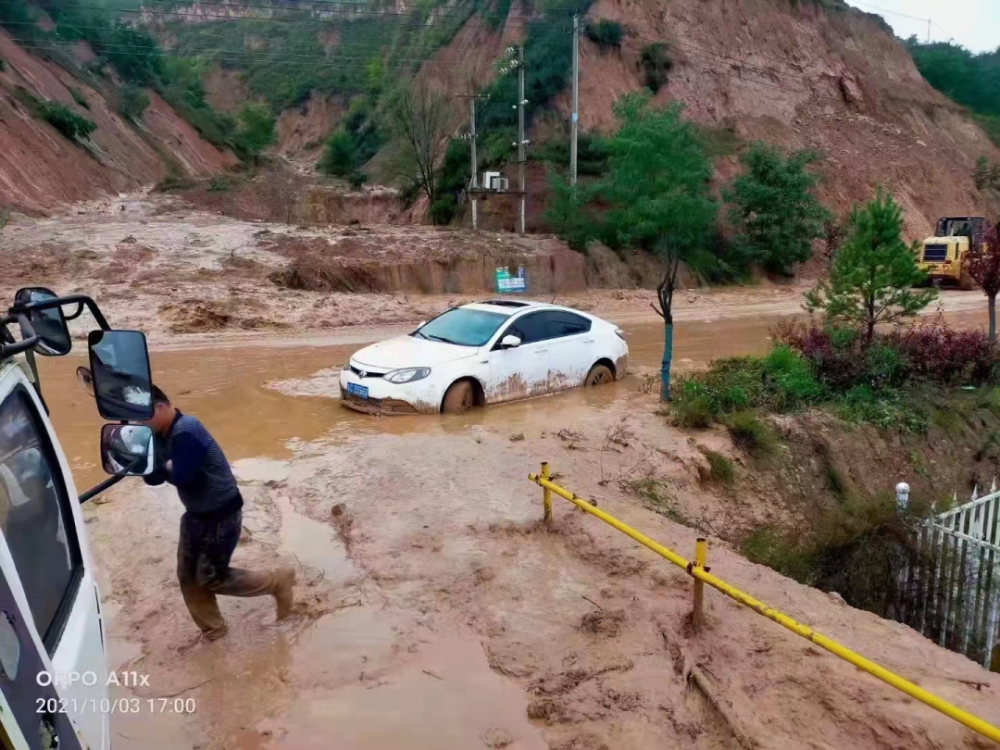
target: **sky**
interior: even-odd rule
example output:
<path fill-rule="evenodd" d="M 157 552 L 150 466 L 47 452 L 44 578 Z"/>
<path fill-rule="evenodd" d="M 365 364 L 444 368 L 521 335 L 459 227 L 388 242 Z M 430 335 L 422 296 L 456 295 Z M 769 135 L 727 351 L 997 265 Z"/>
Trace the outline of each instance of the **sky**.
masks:
<path fill-rule="evenodd" d="M 975 52 L 994 51 L 1000 44 L 1000 0 L 872 0 L 863 2 L 859 0 L 845 0 L 848 4 L 882 16 L 894 29 L 898 37 L 906 38 L 915 33 L 922 40 L 926 40 L 928 31 L 927 19 L 931 20 L 931 41 L 953 41 Z"/>

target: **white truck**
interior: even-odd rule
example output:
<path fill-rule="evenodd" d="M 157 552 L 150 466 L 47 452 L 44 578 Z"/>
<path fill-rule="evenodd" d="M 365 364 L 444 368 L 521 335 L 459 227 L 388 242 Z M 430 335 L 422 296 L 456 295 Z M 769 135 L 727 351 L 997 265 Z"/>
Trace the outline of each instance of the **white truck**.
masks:
<path fill-rule="evenodd" d="M 154 465 L 152 434 L 148 427 L 127 423 L 147 419 L 152 415 L 150 367 L 144 334 L 134 331 L 112 331 L 94 301 L 82 294 L 61 298 L 43 287 L 20 289 L 11 308 L 0 319 L 0 746 L 4 750 L 104 750 L 111 747 L 109 720 L 114 708 L 109 697 L 101 603 L 80 505 L 126 476 L 147 474 Z M 78 496 L 67 460 L 48 416 L 35 363 L 35 355 L 60 356 L 70 353 L 72 342 L 66 321 L 78 318 L 87 308 L 101 328 L 88 333 L 90 366 L 77 371 L 95 397 L 100 415 L 117 423 L 105 425 L 102 434 L 102 464 L 112 477 Z"/>

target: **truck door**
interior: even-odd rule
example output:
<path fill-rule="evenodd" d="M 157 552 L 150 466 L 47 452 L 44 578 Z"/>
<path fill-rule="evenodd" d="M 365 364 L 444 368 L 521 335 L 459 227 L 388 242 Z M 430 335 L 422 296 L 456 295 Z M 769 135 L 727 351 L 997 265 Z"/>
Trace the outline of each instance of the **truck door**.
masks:
<path fill-rule="evenodd" d="M 103 636 L 97 593 L 84 540 L 76 531 L 84 526 L 69 470 L 47 418 L 42 413 L 36 396 L 16 366 L 0 376 L 0 507 L 0 687 L 29 748 L 80 748 L 79 729 L 83 744 L 94 750 L 106 749 L 109 736 L 106 708 L 101 705 L 107 697 Z M 82 680 L 67 686 L 38 684 L 76 673 Z M 36 702 L 40 700 L 62 700 L 54 704 Z M 53 732 L 59 744 L 51 744 Z M 9 717 L 2 717 L 6 729 Z"/>
<path fill-rule="evenodd" d="M 39 651 L 28 624 L 23 617 L 5 575 L 0 572 L 0 685 L 5 711 L 0 714 L 0 738 L 5 746 L 3 750 L 45 750 L 69 748 L 79 750 L 81 746 L 59 697 L 51 685 L 39 685 L 38 675 L 47 671 L 43 654 Z"/>

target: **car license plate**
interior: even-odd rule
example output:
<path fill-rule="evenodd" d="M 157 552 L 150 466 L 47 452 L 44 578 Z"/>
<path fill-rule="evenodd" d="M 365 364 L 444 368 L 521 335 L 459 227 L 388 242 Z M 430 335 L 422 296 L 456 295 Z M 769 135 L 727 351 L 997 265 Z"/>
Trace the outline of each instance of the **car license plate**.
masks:
<path fill-rule="evenodd" d="M 347 383 L 347 389 L 349 394 L 365 399 L 369 399 L 369 388 L 355 383 Z"/>

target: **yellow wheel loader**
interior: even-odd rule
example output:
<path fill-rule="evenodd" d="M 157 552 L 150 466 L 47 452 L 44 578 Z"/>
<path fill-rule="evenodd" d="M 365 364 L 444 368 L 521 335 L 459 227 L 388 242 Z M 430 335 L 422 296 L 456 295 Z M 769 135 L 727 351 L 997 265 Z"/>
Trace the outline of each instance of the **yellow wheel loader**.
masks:
<path fill-rule="evenodd" d="M 924 239 L 918 260 L 918 267 L 927 274 L 931 283 L 938 284 L 945 282 L 952 283 L 966 290 L 974 288 L 974 283 L 964 267 L 964 261 L 971 248 L 982 245 L 986 229 L 986 220 L 982 217 L 946 217 L 938 220 L 935 236 Z"/>

